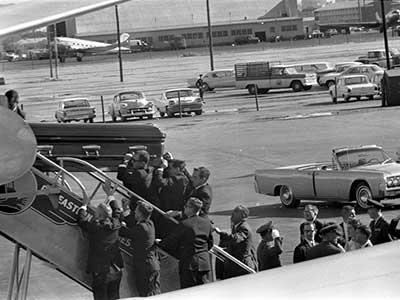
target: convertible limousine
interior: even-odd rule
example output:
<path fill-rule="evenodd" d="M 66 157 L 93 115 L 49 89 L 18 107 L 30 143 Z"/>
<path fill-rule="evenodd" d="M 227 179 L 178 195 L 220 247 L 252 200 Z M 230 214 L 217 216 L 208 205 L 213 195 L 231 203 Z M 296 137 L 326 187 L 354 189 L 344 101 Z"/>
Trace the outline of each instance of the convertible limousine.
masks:
<path fill-rule="evenodd" d="M 282 167 L 274 169 L 255 170 L 255 188 L 257 193 L 280 197 L 282 204 L 286 207 L 297 207 L 301 200 L 321 200 L 341 202 L 355 201 L 362 208 L 366 208 L 368 199 L 380 200 L 400 197 L 400 165 L 388 156 L 381 147 L 374 145 L 366 145 L 368 146 L 337 148 L 332 150 L 332 161 L 325 163 L 316 163 Z"/>

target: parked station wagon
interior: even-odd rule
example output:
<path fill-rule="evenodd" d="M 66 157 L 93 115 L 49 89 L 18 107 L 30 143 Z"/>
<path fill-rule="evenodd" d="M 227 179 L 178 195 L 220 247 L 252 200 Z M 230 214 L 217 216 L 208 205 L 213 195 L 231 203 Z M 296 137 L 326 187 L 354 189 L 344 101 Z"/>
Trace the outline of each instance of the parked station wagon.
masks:
<path fill-rule="evenodd" d="M 220 70 L 216 70 L 209 72 L 205 73 L 202 78 L 204 83 L 203 86 L 205 90 L 210 91 L 214 90 L 216 88 L 230 88 L 228 87 L 235 88 L 235 74 L 233 69 L 222 69 Z M 195 88 L 198 77 L 196 78 L 191 78 L 187 80 L 188 87 Z"/>
<path fill-rule="evenodd" d="M 355 147 L 345 147 L 332 150 L 332 160 L 328 162 L 305 164 L 255 171 L 255 188 L 257 193 L 280 197 L 282 204 L 286 207 L 297 207 L 301 200 L 322 200 L 340 202 L 355 201 L 362 208 L 367 208 L 369 199 L 379 200 L 394 198 L 398 198 L 400 194 L 400 165 L 388 156 L 380 146 L 372 145 Z"/>
<path fill-rule="evenodd" d="M 66 99 L 59 102 L 58 108 L 55 113 L 55 117 L 58 123 L 64 122 L 63 123 L 67 122 L 84 120 L 84 122 L 88 122 L 93 123 L 95 116 L 96 118 L 95 112 L 95 108 L 90 105 L 89 101 L 85 98 L 72 98 L 70 99 Z"/>

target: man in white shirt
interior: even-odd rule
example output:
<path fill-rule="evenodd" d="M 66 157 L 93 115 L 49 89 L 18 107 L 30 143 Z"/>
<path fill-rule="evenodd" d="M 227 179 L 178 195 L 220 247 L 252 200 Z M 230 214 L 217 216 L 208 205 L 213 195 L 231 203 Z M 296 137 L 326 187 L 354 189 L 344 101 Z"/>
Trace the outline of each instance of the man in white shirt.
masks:
<path fill-rule="evenodd" d="M 339 224 L 343 233 L 341 238 L 339 239 L 339 243 L 340 243 L 342 247 L 347 248 L 347 245 L 350 240 L 349 229 L 348 231 L 349 224 L 349 220 L 353 219 L 356 217 L 356 213 L 354 207 L 349 205 L 346 205 L 342 207 L 341 214 L 343 221 Z"/>

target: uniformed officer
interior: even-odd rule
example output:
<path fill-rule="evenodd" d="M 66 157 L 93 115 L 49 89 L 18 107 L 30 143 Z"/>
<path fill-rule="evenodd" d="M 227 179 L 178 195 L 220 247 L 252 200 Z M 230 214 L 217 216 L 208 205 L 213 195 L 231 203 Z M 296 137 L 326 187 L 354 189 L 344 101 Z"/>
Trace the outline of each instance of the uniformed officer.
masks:
<path fill-rule="evenodd" d="M 392 237 L 389 233 L 389 224 L 384 218 L 382 214 L 381 209 L 385 206 L 377 201 L 370 199 L 368 201 L 368 208 L 367 212 L 372 220 L 369 225 L 371 230 L 371 237 L 370 239 L 373 245 L 381 244 L 387 242 L 392 241 Z"/>

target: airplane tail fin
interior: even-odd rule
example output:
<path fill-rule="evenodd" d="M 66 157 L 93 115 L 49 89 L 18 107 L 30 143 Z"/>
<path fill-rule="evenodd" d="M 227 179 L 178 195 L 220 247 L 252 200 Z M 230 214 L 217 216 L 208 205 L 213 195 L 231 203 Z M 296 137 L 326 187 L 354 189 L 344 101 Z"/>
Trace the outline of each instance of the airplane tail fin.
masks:
<path fill-rule="evenodd" d="M 383 23 L 382 19 L 379 15 L 377 11 L 376 14 L 376 21 L 379 23 Z"/>
<path fill-rule="evenodd" d="M 122 33 L 120 36 L 120 43 L 124 43 L 129 39 L 130 35 L 127 33 Z"/>

